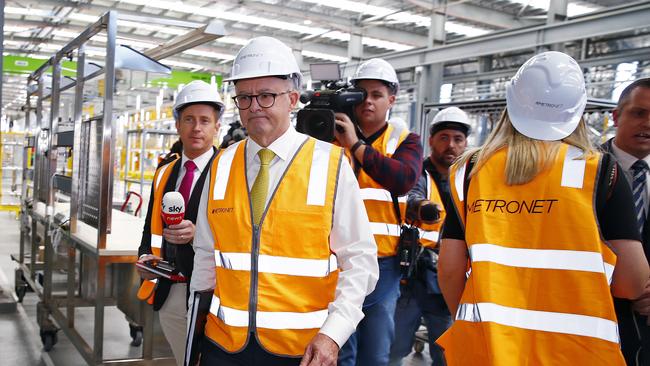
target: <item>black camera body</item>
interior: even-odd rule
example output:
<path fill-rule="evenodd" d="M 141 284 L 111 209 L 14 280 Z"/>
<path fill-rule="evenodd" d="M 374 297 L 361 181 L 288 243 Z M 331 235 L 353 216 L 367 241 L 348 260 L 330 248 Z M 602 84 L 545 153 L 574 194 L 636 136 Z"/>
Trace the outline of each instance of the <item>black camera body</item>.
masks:
<path fill-rule="evenodd" d="M 337 126 L 335 122 L 335 113 L 344 113 L 356 124 L 356 118 L 353 110 L 355 106 L 363 102 L 367 93 L 362 89 L 355 88 L 340 78 L 340 71 L 337 64 L 310 64 L 312 78 L 321 81 L 326 87 L 322 90 L 308 90 L 301 95 L 300 101 L 307 106 L 298 112 L 296 128 L 299 132 L 304 133 L 318 139 L 328 142 L 334 141 L 334 130 Z"/>
<path fill-rule="evenodd" d="M 406 225 L 402 225 L 397 251 L 402 282 L 406 282 L 413 277 L 417 261 L 421 248 L 419 241 L 419 232 L 418 228 Z"/>

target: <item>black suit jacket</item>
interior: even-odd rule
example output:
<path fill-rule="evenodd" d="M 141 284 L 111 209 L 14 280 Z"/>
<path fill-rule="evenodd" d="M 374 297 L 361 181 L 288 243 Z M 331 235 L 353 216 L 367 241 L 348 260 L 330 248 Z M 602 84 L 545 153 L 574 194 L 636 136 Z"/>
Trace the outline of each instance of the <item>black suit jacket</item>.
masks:
<path fill-rule="evenodd" d="M 633 311 L 632 306 L 632 301 L 626 299 L 614 298 L 614 303 L 618 321 L 622 352 L 629 366 L 636 365 L 650 365 L 650 328 L 647 324 L 647 317 L 641 315 Z M 646 258 L 650 263 L 650 216 L 646 219 L 642 233 L 642 243 Z M 612 149 L 613 138 L 601 145 L 602 150 L 608 153 L 615 159 Z M 619 174 L 619 178 L 627 179 L 623 174 Z"/>
<path fill-rule="evenodd" d="M 192 276 L 194 252 L 191 242 L 185 245 L 174 245 L 176 250 L 175 257 L 172 259 L 169 247 L 173 245 L 168 243 L 163 238 L 161 249 L 162 259 L 174 261 L 177 269 L 189 278 Z M 184 218 L 195 224 L 202 190 L 205 182 L 209 173 L 211 163 L 217 153 L 217 149 L 213 147 L 213 154 L 205 168 L 196 183 L 191 193 L 186 209 Z M 152 254 L 151 243 L 151 215 L 161 213 L 152 213 L 152 209 L 154 197 L 154 192 L 152 188 L 140 246 L 138 251 L 138 255 L 147 254 Z M 155 293 L 153 306 L 156 311 L 160 309 L 164 303 L 169 293 L 172 282 L 164 278 L 160 278 Z M 174 166 L 167 181 L 164 189 L 164 193 L 175 191 L 175 187 L 181 167 L 180 158 Z M 189 296 L 189 292 L 185 295 Z"/>
<path fill-rule="evenodd" d="M 648 215 L 645 222 L 642 234 L 642 239 L 643 247 L 646 257 L 650 264 L 650 215 Z M 613 158 L 616 159 L 612 151 L 611 146 L 613 142 L 613 138 L 601 145 L 602 150 L 606 152 L 610 153 Z M 619 176 L 625 178 L 621 173 Z M 631 182 L 627 182 L 630 184 L 631 186 Z"/>

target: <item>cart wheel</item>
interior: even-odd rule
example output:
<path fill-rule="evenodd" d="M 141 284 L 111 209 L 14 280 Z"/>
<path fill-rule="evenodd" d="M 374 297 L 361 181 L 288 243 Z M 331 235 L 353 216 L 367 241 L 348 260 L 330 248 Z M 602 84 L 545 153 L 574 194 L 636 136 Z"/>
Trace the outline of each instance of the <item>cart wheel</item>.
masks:
<path fill-rule="evenodd" d="M 17 285 L 15 288 L 15 292 L 18 298 L 18 302 L 21 303 L 23 302 L 23 299 L 27 291 L 27 285 L 25 284 L 21 285 Z"/>
<path fill-rule="evenodd" d="M 143 327 L 138 325 L 130 324 L 129 325 L 130 331 L 130 335 L 132 339 L 130 345 L 134 347 L 138 347 L 142 344 L 143 334 Z"/>
<path fill-rule="evenodd" d="M 137 330 L 132 338 L 130 345 L 134 347 L 139 347 L 142 343 L 143 337 L 143 333 L 141 330 Z"/>
<path fill-rule="evenodd" d="M 46 351 L 47 352 L 51 351 L 54 346 L 58 341 L 58 339 L 56 331 L 41 331 L 41 340 L 43 344 L 45 352 Z"/>
<path fill-rule="evenodd" d="M 420 341 L 421 340 L 416 340 L 413 347 L 416 353 L 422 353 L 424 349 L 424 342 Z"/>

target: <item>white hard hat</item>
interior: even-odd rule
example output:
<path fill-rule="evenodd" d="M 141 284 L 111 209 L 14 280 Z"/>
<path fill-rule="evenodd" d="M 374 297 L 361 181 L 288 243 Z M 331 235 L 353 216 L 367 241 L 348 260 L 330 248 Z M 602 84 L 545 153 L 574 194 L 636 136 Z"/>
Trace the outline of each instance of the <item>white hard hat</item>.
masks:
<path fill-rule="evenodd" d="M 271 37 L 264 36 L 251 39 L 248 43 L 241 48 L 236 57 L 233 63 L 230 77 L 223 81 L 234 81 L 251 78 L 271 76 L 284 76 L 296 78 L 298 86 L 301 85 L 302 76 L 300 70 L 293 53 L 292 49 L 280 41 Z"/>
<path fill-rule="evenodd" d="M 471 126 L 468 115 L 464 111 L 457 107 L 448 107 L 441 110 L 435 115 L 429 127 L 430 133 L 432 136 L 437 131 L 442 129 L 451 128 L 455 124 L 464 130 L 465 135 L 469 135 L 471 130 Z"/>
<path fill-rule="evenodd" d="M 524 135 L 534 139 L 551 141 L 563 139 L 571 134 L 576 128 L 581 118 L 587 102 L 586 88 L 582 69 L 574 59 L 561 52 L 550 51 L 535 55 L 524 64 L 506 86 L 506 97 L 508 114 L 514 128 Z"/>
<path fill-rule="evenodd" d="M 224 110 L 224 105 L 216 87 L 200 80 L 194 80 L 185 86 L 177 95 L 173 108 L 173 114 L 175 119 L 178 120 L 180 116 L 179 112 L 185 105 L 198 103 L 214 105 L 219 111 L 219 118 Z"/>
<path fill-rule="evenodd" d="M 389 84 L 393 92 L 397 93 L 399 86 L 399 82 L 394 68 L 386 61 L 380 58 L 374 58 L 366 61 L 359 65 L 351 79 L 352 84 L 359 80 L 370 79 L 381 80 Z"/>

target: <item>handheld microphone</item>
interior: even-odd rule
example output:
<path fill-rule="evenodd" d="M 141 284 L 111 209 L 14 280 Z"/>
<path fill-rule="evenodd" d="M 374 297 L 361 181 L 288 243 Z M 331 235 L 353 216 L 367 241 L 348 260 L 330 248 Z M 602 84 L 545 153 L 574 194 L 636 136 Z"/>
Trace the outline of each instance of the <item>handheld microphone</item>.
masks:
<path fill-rule="evenodd" d="M 427 203 L 423 204 L 420 208 L 420 219 L 423 221 L 428 222 L 432 222 L 437 221 L 440 217 L 440 212 L 434 203 Z"/>
<path fill-rule="evenodd" d="M 163 221 L 168 225 L 172 225 L 179 224 L 183 220 L 185 211 L 185 204 L 183 196 L 179 192 L 173 191 L 164 194 L 162 201 L 162 212 L 161 212 Z"/>
<path fill-rule="evenodd" d="M 185 211 L 185 202 L 181 193 L 175 191 L 171 191 L 164 194 L 162 201 L 161 214 L 163 220 L 168 226 L 178 224 L 183 220 Z M 175 245 L 166 245 L 166 256 L 172 264 L 175 262 L 177 249 Z"/>

